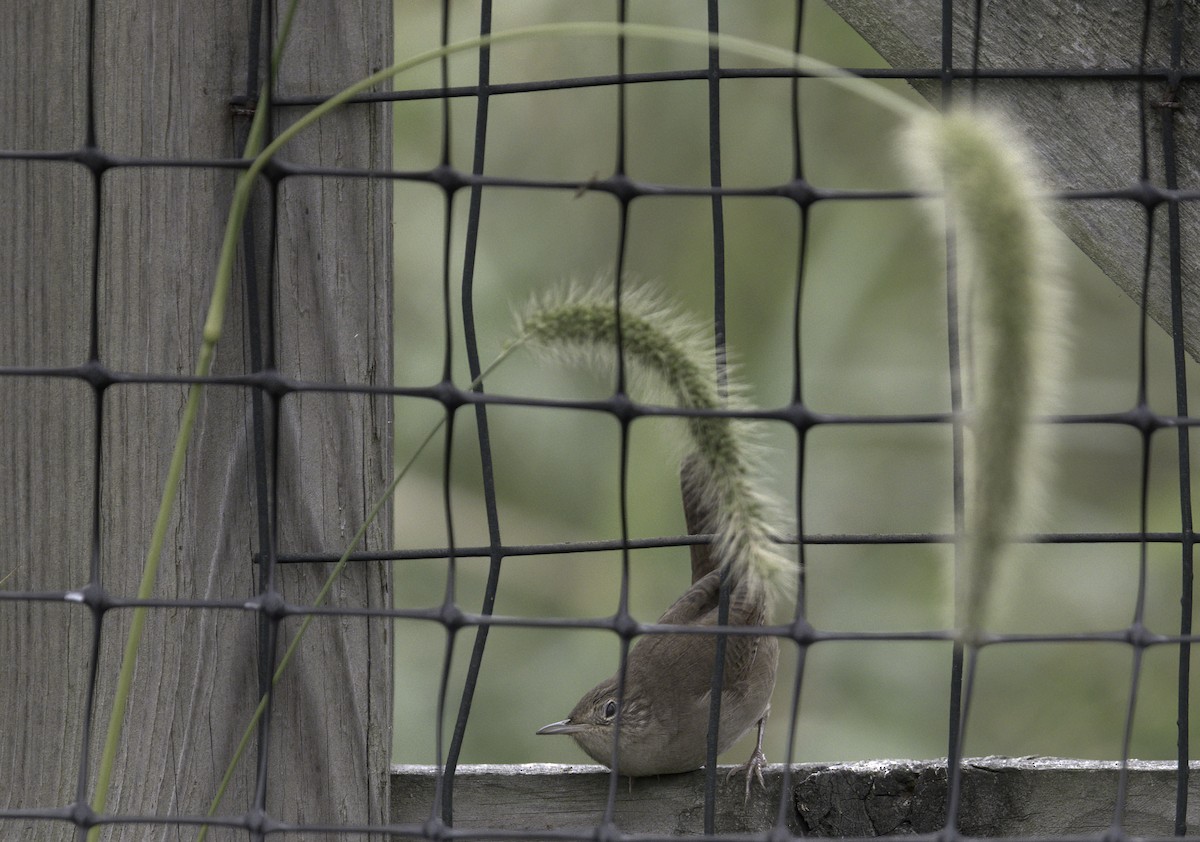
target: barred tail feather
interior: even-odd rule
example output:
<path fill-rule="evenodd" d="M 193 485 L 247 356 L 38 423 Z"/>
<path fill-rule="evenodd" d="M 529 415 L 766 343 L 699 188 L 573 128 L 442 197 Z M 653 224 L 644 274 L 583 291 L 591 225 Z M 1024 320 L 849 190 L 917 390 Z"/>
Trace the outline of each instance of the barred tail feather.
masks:
<path fill-rule="evenodd" d="M 768 524 L 773 504 L 754 484 L 756 469 L 748 424 L 726 417 L 688 417 L 686 423 L 691 445 L 701 463 L 702 491 L 707 509 L 716 513 L 714 549 L 736 576 L 743 576 L 752 588 L 761 588 L 768 602 L 778 595 L 795 565 L 773 542 Z M 665 389 L 681 408 L 712 409 L 737 406 L 738 385 L 731 384 L 729 391 L 734 397 L 722 402 L 712 381 L 715 359 L 697 324 L 644 288 L 634 287 L 623 292 L 621 302 L 620 345 L 630 378 Z M 511 345 L 609 371 L 615 371 L 618 333 L 613 289 L 606 284 L 588 288 L 572 286 L 534 303 L 518 319 L 517 339 Z"/>

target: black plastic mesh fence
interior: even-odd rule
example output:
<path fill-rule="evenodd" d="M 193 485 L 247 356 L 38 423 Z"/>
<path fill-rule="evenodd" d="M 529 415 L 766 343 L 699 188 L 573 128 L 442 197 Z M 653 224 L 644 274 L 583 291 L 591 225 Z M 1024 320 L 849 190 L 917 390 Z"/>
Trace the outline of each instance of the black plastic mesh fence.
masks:
<path fill-rule="evenodd" d="M 1129 136 L 1137 142 L 1138 171 L 1119 183 L 1081 183 L 1060 190 L 1061 205 L 1120 206 L 1135 219 L 1143 248 L 1125 268 L 1139 279 L 1144 301 L 1155 284 L 1167 288 L 1173 403 L 1158 409 L 1151 394 L 1150 348 L 1159 329 L 1148 317 L 1130 358 L 1113 361 L 1136 372 L 1125 404 L 1108 411 L 1073 412 L 1047 420 L 1066 441 L 1088 430 L 1117 428 L 1137 438 L 1135 475 L 1125 490 L 1139 514 L 1133 527 L 1049 530 L 1027 542 L 1137 549 L 1126 620 L 1100 631 L 1045 632 L 1007 629 L 965 654 L 946 629 L 867 630 L 828 626 L 809 592 L 821 592 L 811 566 L 813 549 L 831 548 L 935 547 L 947 559 L 963 526 L 960 348 L 954 257 L 949 260 L 937 316 L 944 339 L 940 368 L 932 373 L 945 397 L 931 407 L 891 413 L 874 409 L 869 396 L 847 402 L 864 410 L 819 409 L 808 398 L 814 373 L 805 355 L 805 327 L 822 318 L 813 299 L 814 219 L 828 207 L 915 202 L 911 190 L 819 186 L 808 176 L 804 73 L 738 61 L 717 48 L 705 49 L 706 61 L 665 70 L 629 66 L 633 39 L 611 37 L 596 40 L 615 70 L 594 76 L 492 82 L 491 47 L 479 49 L 474 81 L 451 84 L 451 60 L 442 60 L 438 84 L 356 97 L 349 109 L 397 107 L 389 104 L 428 104 L 439 141 L 438 160 L 430 167 L 408 170 L 315 166 L 289 161 L 287 152 L 263 175 L 263 189 L 243 230 L 243 254 L 271 253 L 268 277 L 256 274 L 254 259 L 243 260 L 247 372 L 200 378 L 214 385 L 236 387 L 252 406 L 244 443 L 255 481 L 232 504 L 254 510 L 259 537 L 246 563 L 256 562 L 255 586 L 239 596 L 180 598 L 115 593 L 101 555 L 103 470 L 97 443 L 85 474 L 91 477 L 90 511 L 80 514 L 79 533 L 90 537 L 71 545 L 91 560 L 85 574 L 59 588 L 27 586 L 27 570 L 38 561 L 22 554 L 22 540 L 7 542 L 11 554 L 0 560 L 0 610 L 15 635 L 33 602 L 68 603 L 89 615 L 79 634 L 91 635 L 86 664 L 40 663 L 25 640 L 0 646 L 30 659 L 4 666 L 17 677 L 39 669 L 69 670 L 83 691 L 81 708 L 63 714 L 83 724 L 78 768 L 61 769 L 68 796 L 53 804 L 6 799 L 0 808 L 0 834 L 83 835 L 95 825 L 115 839 L 145 831 L 190 835 L 205 821 L 196 807 L 169 795 L 149 814 L 93 811 L 98 744 L 106 722 L 97 721 L 97 694 L 112 692 L 113 677 L 97 674 L 105 652 L 123 645 L 124 637 L 108 618 L 140 605 L 152 612 L 241 613 L 256 618 L 258 651 L 246 703 L 268 686 L 297 619 L 395 621 L 396 646 L 403 649 L 408 621 L 432 623 L 443 633 L 436 718 L 431 710 L 415 731 L 434 731 L 440 784 L 429 823 L 391 826 L 385 818 L 282 819 L 271 806 L 278 768 L 271 732 L 282 692 L 270 695 L 267 715 L 254 732 L 257 749 L 250 803 L 226 804 L 216 813 L 224 836 L 391 833 L 395 837 L 449 838 L 454 824 L 454 776 L 473 731 L 497 728 L 491 712 L 479 709 L 475 688 L 487 668 L 496 630 L 596 629 L 617 634 L 621 661 L 645 624 L 629 607 L 629 580 L 638 576 L 638 550 L 682 547 L 704 539 L 669 533 L 639 536 L 632 523 L 637 496 L 630 496 L 634 432 L 647 419 L 680 414 L 617 391 L 595 398 L 530 397 L 525 389 L 469 388 L 496 350 L 480 304 L 495 290 L 479 290 L 485 271 L 479 247 L 488 227 L 489 197 L 526 190 L 532 201 L 571 197 L 605 203 L 606 229 L 590 235 L 609 255 L 597 265 L 614 279 L 630 274 L 629 256 L 648 235 L 654 250 L 671 251 L 666 236 L 645 231 L 636 218 L 639 206 L 704 202 L 709 249 L 687 255 L 695 276 L 689 294 L 711 302 L 711 330 L 717 349 L 724 351 L 737 295 L 762 294 L 743 278 L 732 275 L 730 203 L 787 202 L 794 222 L 787 237 L 768 246 L 784 254 L 793 271 L 773 300 L 787 300 L 790 347 L 775 350 L 769 364 L 786 373 L 787 399 L 743 414 L 785 432 L 788 456 L 772 466 L 787 491 L 795 532 L 781 537 L 799 559 L 802 572 L 793 621 L 773 628 L 793 664 L 774 710 L 783 756 L 804 758 L 802 702 L 810 693 L 812 653 L 835 649 L 835 644 L 937 643 L 946 656 L 941 751 L 956 769 L 979 696 L 996 688 L 976 688 L 977 665 L 995 651 L 1034 643 L 1120 647 L 1129 657 L 1118 687 L 1124 703 L 1112 727 L 1113 759 L 1133 757 L 1146 658 L 1171 652 L 1172 717 L 1177 766 L 1176 835 L 1187 835 L 1193 544 L 1184 259 L 1188 254 L 1187 204 L 1197 197 L 1194 185 L 1178 185 L 1176 131 L 1194 69 L 1187 66 L 1188 35 L 1194 34 L 1196 7 L 1179 0 L 1118 10 L 1139 24 L 1139 50 L 1127 62 L 1085 67 L 1021 66 L 1020 58 L 988 53 L 989 33 L 1008 24 L 1006 5 L 943 1 L 931 18 L 940 21 L 941 63 L 914 67 L 850 69 L 868 79 L 909 80 L 943 107 L 987 94 L 989 83 L 1006 82 L 1006 95 L 1020 102 L 1020 83 L 1054 92 L 1056 85 L 1123 83 L 1140 125 Z M 273 307 L 287 281 L 277 275 L 278 219 L 301 211 L 287 203 L 287 186 L 295 180 L 389 180 L 400 187 L 423 187 L 434 196 L 439 236 L 424 246 L 439 275 L 436 312 L 418 312 L 417 320 L 440 326 L 440 372 L 420 384 L 324 381 L 282 374 L 275 354 L 280 330 Z M 294 552 L 273 519 L 289 483 L 280 479 L 280 422 L 290 402 L 307 395 L 365 395 L 397 398 L 397 426 L 420 427 L 406 415 L 409 406 L 435 404 L 446 421 L 437 507 L 446 546 L 369 547 L 350 556 L 353 563 L 396 561 L 398 576 L 408 562 L 431 559 L 445 571 L 446 597 L 431 608 L 364 606 L 337 601 L 318 607 L 281 589 L 278 571 L 284 567 L 338 561 L 322 542 Z M 507 407 L 600 414 L 617 426 L 616 446 L 601 457 L 615 464 L 618 531 L 601 541 L 505 541 L 496 465 L 504 458 L 491 432 L 495 415 Z M 82 114 L 67 109 L 50 113 L 86 126 L 79 147 L 53 152 L 0 149 L 0 162 L 64 162 L 83 169 L 89 180 L 89 228 L 79 270 L 88 278 L 87 341 L 74 340 L 80 354 L 61 365 L 0 361 L 4 381 L 27 381 L 32 389 L 64 379 L 82 385 L 88 396 L 68 410 L 89 423 L 95 443 L 105 440 L 105 424 L 119 423 L 104 410 L 113 389 L 139 384 L 190 384 L 197 379 L 177 371 L 128 372 L 113 364 L 100 341 L 104 299 L 100 270 L 105 234 L 120 232 L 105 215 L 103 183 L 118 171 L 174 167 L 222 173 L 245 166 L 241 161 L 133 158 L 103 147 L 97 113 L 105 106 L 90 84 L 98 15 L 94 3 L 84 17 L 88 60 L 73 72 L 86 77 L 86 105 Z M 807 515 L 828 491 L 814 484 L 809 469 L 830 429 L 935 427 L 946 447 L 936 469 L 948 490 L 954 531 L 887 530 L 865 513 L 861 531 L 813 529 Z M 612 97 L 613 121 L 589 124 L 585 131 L 610 136 L 614 158 L 606 169 L 577 178 L 495 175 L 489 167 L 490 115 L 497 103 L 548 93 L 601 89 Z M 620 558 L 621 586 L 617 609 L 605 620 L 494 613 L 513 560 L 575 553 L 615 553 Z M 639 90 L 701 88 L 706 125 L 688 136 L 680 156 L 700 151 L 708 168 L 704 182 L 676 183 L 631 175 L 628 150 L 647 116 L 629 103 Z M 739 80 L 777 79 L 786 111 L 788 174 L 758 187 L 732 182 L 731 137 L 755 133 L 755 125 L 731 126 L 722 115 Z M 454 539 L 464 530 L 452 490 L 458 459 L 454 435 L 472 437 L 486 542 L 462 544 Z M 229 98 L 234 119 L 245 130 L 264 66 L 263 33 L 277 30 L 271 9 L 250 9 L 253 22 L 246 51 L 247 91 Z M 489 2 L 441 5 L 442 44 L 452 35 L 487 35 L 510 7 Z M 1155 569 L 1171 571 L 1169 590 L 1177 602 L 1173 628 L 1146 622 L 1152 549 L 1165 548 L 1170 557 Z M 1026 36 L 1060 25 L 1061 18 L 1117 14 L 1091 5 L 1031 3 Z M 772 21 L 789 20 L 787 36 L 772 32 L 776 45 L 808 50 L 804 0 L 780 4 Z M 35 459 L 17 453 L 28 441 L 6 441 L 5 497 L 19 496 Z M 455 589 L 461 564 L 471 559 L 487 560 L 481 603 L 467 603 Z M 288 118 L 336 90 L 314 75 L 313 93 L 272 97 L 271 112 Z M 585 5 L 586 18 L 620 22 L 645 20 L 642 4 L 623 2 Z M 10 308 L 45 293 L 54 281 L 12 276 L 4 280 Z M 711 33 L 729 33 L 722 23 L 732 12 L 716 0 L 691 4 L 696 19 Z M 536 688 L 564 713 L 584 686 L 562 688 L 556 679 Z M 705 825 L 712 831 L 716 784 L 715 740 L 710 740 Z M 1125 808 L 1125 775 L 1115 797 L 1113 832 L 1121 833 Z M 138 789 L 144 780 L 125 765 L 117 771 L 121 792 Z M 955 784 L 945 818 L 949 838 L 961 824 Z M 555 137 L 529 137 L 531 171 Z M 1163 484 L 1159 443 L 1169 437 L 1175 464 L 1167 467 Z M 19 210 L 36 204 L 35 187 L 9 197 Z M 6 741 L 22 742 L 21 722 L 5 721 Z M 974 37 L 955 43 L 955 19 L 966 20 Z M 397 280 L 398 319 L 406 312 L 405 278 Z M 397 222 L 413 225 L 415 212 L 397 203 Z M 612 826 L 552 838 L 594 838 Z M 490 838 L 529 838 L 530 832 L 494 831 Z M 145 478 L 150 497 L 157 501 L 160 476 Z M 619 784 L 614 775 L 606 815 L 611 816 Z M 779 804 L 779 836 L 784 835 L 786 799 Z M 1152 515 L 1155 497 L 1170 515 Z M 410 10 L 395 10 L 401 29 Z M 397 355 L 413 352 L 399 337 Z M 172 231 L 184 248 L 188 231 Z M 208 283 L 207 277 L 180 283 Z"/>

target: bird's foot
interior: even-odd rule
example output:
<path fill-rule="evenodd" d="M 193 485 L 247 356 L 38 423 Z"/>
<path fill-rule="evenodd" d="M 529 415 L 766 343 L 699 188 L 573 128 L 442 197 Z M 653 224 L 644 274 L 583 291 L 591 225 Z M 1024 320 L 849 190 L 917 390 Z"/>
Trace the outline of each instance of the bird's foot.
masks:
<path fill-rule="evenodd" d="M 761 788 L 766 789 L 763 773 L 763 769 L 767 764 L 766 757 L 760 747 L 756 747 L 750 757 L 745 763 L 731 769 L 727 775 L 726 780 L 732 779 L 737 773 L 745 773 L 745 802 L 749 800 L 752 783 L 756 779 Z"/>
<path fill-rule="evenodd" d="M 727 780 L 736 773 L 744 771 L 746 775 L 745 796 L 745 802 L 749 802 L 752 780 L 756 778 L 760 786 L 765 790 L 766 788 L 762 771 L 766 764 L 766 758 L 762 749 L 765 731 L 765 723 L 769 710 L 769 706 L 757 722 L 757 733 L 755 749 L 746 763 L 734 768 L 727 776 Z"/>

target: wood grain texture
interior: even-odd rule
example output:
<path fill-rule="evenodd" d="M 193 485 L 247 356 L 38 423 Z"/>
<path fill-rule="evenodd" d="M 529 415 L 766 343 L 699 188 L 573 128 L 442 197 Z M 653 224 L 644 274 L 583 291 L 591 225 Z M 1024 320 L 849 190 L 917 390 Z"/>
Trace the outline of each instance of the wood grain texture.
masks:
<path fill-rule="evenodd" d="M 1016 758 L 987 757 L 967 759 L 963 771 L 963 790 L 958 826 L 966 836 L 1045 836 L 1104 833 L 1114 822 L 1119 769 L 1116 763 L 1036 757 Z M 874 762 L 807 767 L 795 776 L 794 803 L 806 836 L 876 836 L 939 832 L 946 823 L 947 779 L 945 763 L 902 761 Z M 1170 836 L 1173 832 L 1175 801 L 1175 766 L 1169 762 L 1143 763 L 1132 763 L 1122 828 L 1131 835 Z M 1193 829 L 1200 816 L 1196 801 L 1200 788 L 1195 782 L 1196 764 L 1192 764 L 1188 822 Z"/>
<path fill-rule="evenodd" d="M 454 827 L 458 829 L 485 828 L 511 830 L 591 832 L 602 820 L 609 789 L 610 773 L 604 767 L 589 765 L 526 764 L 517 766 L 461 765 L 456 773 Z M 703 832 L 704 804 L 703 800 L 704 772 L 619 780 L 613 820 L 622 831 L 676 835 L 695 835 Z M 744 778 L 739 775 L 727 782 L 725 766 L 718 773 L 718 805 L 715 830 L 719 833 L 754 833 L 772 826 L 777 812 L 782 782 L 781 767 L 773 766 L 766 778 L 766 791 L 756 790 L 748 803 L 744 799 Z M 427 766 L 395 766 L 392 773 L 392 821 L 401 824 L 425 822 L 431 818 L 434 801 L 435 768 Z"/>
<path fill-rule="evenodd" d="M 1167 187 L 1162 144 L 1163 103 L 1173 102 L 1179 187 L 1194 189 L 1200 182 L 1200 120 L 1186 84 L 1173 94 L 1162 80 L 1148 83 L 1143 95 L 1134 79 L 1011 79 L 983 80 L 978 86 L 979 101 L 1008 113 L 1034 147 L 1051 186 L 1056 189 L 1103 190 L 1139 187 L 1141 140 L 1138 106 L 1144 102 L 1148 118 L 1147 132 L 1150 185 Z M 1143 3 L 1080 4 L 1077 0 L 1008 0 L 985 4 L 979 64 L 983 68 L 1137 69 L 1142 28 Z M 1140 303 L 1147 230 L 1145 209 L 1132 200 L 1060 202 L 1056 209 L 1060 226 L 1103 272 L 1134 300 Z M 893 67 L 941 68 L 941 3 L 886 0 L 828 0 L 830 6 L 859 32 Z M 1196 230 L 1196 212 L 1185 202 L 1181 207 L 1183 232 L 1182 266 L 1185 344 L 1192 357 L 1200 359 L 1200 250 L 1189 245 L 1190 233 Z M 1149 314 L 1158 325 L 1171 334 L 1167 208 L 1159 204 L 1154 216 Z M 1170 67 L 1170 2 L 1154 1 L 1147 64 L 1151 68 Z M 954 3 L 953 54 L 957 69 L 970 69 L 974 20 L 973 3 Z M 1183 63 L 1194 64 L 1198 30 L 1196 15 L 1184 15 Z M 942 103 L 939 82 L 914 82 L 914 87 L 933 103 Z M 955 82 L 957 101 L 965 102 L 970 82 Z"/>
<path fill-rule="evenodd" d="M 959 828 L 964 835 L 979 837 L 1048 836 L 1102 833 L 1113 824 L 1118 774 L 1117 763 L 1037 758 L 970 758 L 964 766 Z M 783 823 L 792 835 L 828 837 L 867 837 L 938 833 L 946 824 L 947 778 L 945 763 L 898 760 L 843 764 L 802 764 L 793 766 Z M 600 767 L 532 764 L 517 766 L 460 766 L 455 785 L 455 828 L 545 831 L 592 831 L 601 822 L 609 788 L 609 771 Z M 683 835 L 702 833 L 704 772 L 619 781 L 614 823 L 622 832 Z M 1131 763 L 1127 804 L 1121 827 L 1130 835 L 1170 836 L 1174 820 L 1175 770 L 1172 763 Z M 725 781 L 726 767 L 719 770 L 715 829 L 720 833 L 762 833 L 774 828 L 779 811 L 784 767 L 773 763 L 765 773 L 766 789 L 755 788 L 749 801 L 744 803 L 741 779 Z M 419 825 L 430 818 L 435 779 L 433 766 L 397 766 L 392 769 L 392 821 Z M 1189 828 L 1200 822 L 1200 784 L 1195 780 L 1200 764 L 1193 764 L 1189 794 Z"/>
<path fill-rule="evenodd" d="M 112 370 L 172 375 L 192 372 L 235 176 L 213 168 L 114 167 L 96 181 L 78 164 L 0 161 L 0 222 L 0 365 L 73 365 L 87 360 L 93 200 L 99 210 L 99 355 Z M 186 392 L 180 385 L 120 385 L 107 389 L 100 404 L 81 381 L 1 377 L 0 568 L 1 589 L 30 592 L 81 588 L 88 583 L 94 460 L 101 459 L 99 568 L 102 585 L 114 597 L 135 595 Z M 258 699 L 259 615 L 240 609 L 164 608 L 150 610 L 107 810 L 116 814 L 202 814 Z M 383 181 L 296 177 L 281 182 L 275 308 L 277 366 L 286 376 L 340 384 L 391 383 L 390 190 Z M 236 157 L 240 152 L 229 100 L 244 91 L 251 3 L 212 0 L 193 4 L 99 2 L 95 24 L 97 143 L 104 153 L 178 160 Z M 266 805 L 271 818 L 285 822 L 378 823 L 386 817 L 392 661 L 387 622 L 331 617 L 316 621 L 273 706 Z M 59 808 L 75 800 L 84 721 L 92 614 L 79 604 L 0 601 L 0 808 Z M 210 386 L 194 436 L 156 587 L 158 598 L 249 600 L 258 589 L 258 507 L 254 486 L 250 390 Z M 390 478 L 390 400 L 308 393 L 283 398 L 279 426 L 279 541 L 282 552 L 340 552 Z M 84 144 L 86 3 L 46 9 L 18 3 L 12 27 L 3 26 L 5 73 L 0 74 L 0 149 L 71 149 Z M 279 87 L 289 93 L 329 94 L 392 60 L 391 4 L 365 1 L 300 6 Z M 387 168 L 391 157 L 390 118 L 384 106 L 354 106 L 324 121 L 289 147 L 285 158 L 329 166 Z M 104 614 L 92 731 L 89 799 L 131 611 Z M 213 373 L 243 373 L 252 370 L 240 265 Z M 359 564 L 347 568 L 330 600 L 336 605 L 390 606 L 387 565 Z M 275 580 L 289 603 L 310 605 L 329 570 L 325 564 L 281 566 Z M 65 822 L 0 820 L 0 838 L 73 839 L 75 827 Z M 252 804 L 255 780 L 253 748 L 239 770 L 221 812 L 238 817 Z M 107 829 L 105 839 L 175 839 L 177 827 Z M 255 208 L 259 283 L 268 279 L 265 203 Z M 391 526 L 381 521 L 369 530 L 367 547 L 386 546 Z M 285 644 L 300 622 L 292 617 L 281 626 Z M 211 839 L 243 839 L 245 831 L 217 831 Z M 92 434 L 97 411 L 104 423 L 98 443 Z M 279 110 L 280 124 L 299 115 Z"/>

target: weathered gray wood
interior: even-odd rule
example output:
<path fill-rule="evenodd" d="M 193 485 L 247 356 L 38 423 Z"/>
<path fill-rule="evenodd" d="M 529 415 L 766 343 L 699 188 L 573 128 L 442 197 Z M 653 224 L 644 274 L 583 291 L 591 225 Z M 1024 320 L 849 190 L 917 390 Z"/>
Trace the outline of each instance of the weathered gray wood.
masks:
<path fill-rule="evenodd" d="M 454 826 L 459 829 L 554 830 L 588 831 L 601 823 L 609 789 L 609 770 L 593 765 L 528 764 L 517 766 L 461 766 L 457 769 L 454 793 Z M 703 771 L 679 775 L 621 780 L 617 789 L 614 821 L 622 830 L 677 835 L 694 835 L 704 832 Z M 766 790 L 755 789 L 751 800 L 745 801 L 744 777 L 739 774 L 726 781 L 727 770 L 723 766 L 718 773 L 718 803 L 715 830 L 720 833 L 751 833 L 771 827 L 777 814 L 782 782 L 781 767 L 772 767 L 765 777 Z M 394 766 L 392 777 L 392 821 L 399 823 L 421 823 L 431 818 L 434 801 L 435 766 Z"/>
<path fill-rule="evenodd" d="M 242 610 L 151 609 L 107 810 L 114 813 L 158 815 L 203 813 L 257 700 L 258 616 Z M 213 169 L 113 168 L 104 173 L 100 204 L 100 360 L 114 370 L 172 374 L 192 372 L 234 177 Z M 280 189 L 276 354 L 286 375 L 344 383 L 390 383 L 390 192 L 385 183 L 291 178 Z M 200 4 L 101 2 L 97 11 L 95 57 L 99 146 L 107 153 L 172 159 L 238 156 L 229 99 L 243 91 L 251 4 L 221 0 Z M 315 622 L 274 706 L 267 812 L 282 821 L 368 823 L 385 818 L 391 705 L 389 637 L 386 622 L 331 618 Z M 76 381 L 0 377 L 0 576 L 7 591 L 64 590 L 87 585 L 90 549 L 94 400 L 87 386 Z M 0 163 L 0 365 L 67 365 L 85 362 L 88 346 L 92 182 L 79 164 Z M 59 808 L 75 800 L 91 639 L 91 614 L 82 604 L 0 602 L 0 808 Z M 157 597 L 246 600 L 256 593 L 258 540 L 249 391 L 217 386 L 207 391 L 159 574 Z M 280 429 L 280 550 L 340 551 L 386 483 L 391 465 L 390 400 L 312 395 L 284 399 Z M 100 563 L 102 586 L 115 597 L 135 595 L 185 395 L 177 385 L 111 387 L 103 397 Z M 15 4 L 0 32 L 0 149 L 70 149 L 84 143 L 86 4 Z M 362 1 L 300 8 L 279 86 L 288 93 L 331 92 L 391 61 L 391 5 Z M 347 108 L 289 147 L 288 158 L 330 166 L 386 167 L 390 159 L 390 119 L 384 106 Z M 130 611 L 105 614 L 91 749 L 90 797 Z M 244 373 L 251 368 L 239 270 L 214 373 Z M 362 564 L 347 569 L 332 597 L 334 604 L 388 606 L 387 566 Z M 276 578 L 289 602 L 311 603 L 328 567 L 288 566 Z M 74 839 L 71 824 L 0 820 L 0 837 L 29 839 Z M 233 781 L 221 812 L 239 816 L 252 802 L 255 776 L 253 748 Z M 138 827 L 107 830 L 107 839 L 176 838 L 176 829 Z M 389 539 L 387 519 L 371 527 L 367 546 L 378 549 Z M 259 279 L 266 280 L 266 228 L 259 217 Z M 219 831 L 211 839 L 242 839 L 245 832 Z M 300 624 L 297 617 L 283 625 L 284 643 Z"/>
<path fill-rule="evenodd" d="M 1119 770 L 1117 763 L 1038 758 L 987 758 L 969 759 L 964 767 L 959 829 L 968 836 L 1039 836 L 1103 832 L 1113 823 Z M 792 787 L 783 823 L 794 834 L 828 837 L 900 835 L 937 832 L 946 823 L 947 779 L 945 762 L 880 761 L 837 765 L 805 764 L 792 767 Z M 609 785 L 609 772 L 599 766 L 520 765 L 459 767 L 455 787 L 455 828 L 545 831 L 593 829 L 601 820 Z M 614 821 L 622 831 L 687 835 L 702 833 L 704 774 L 699 772 L 648 779 L 622 780 L 617 793 Z M 1174 764 L 1133 762 L 1122 828 L 1131 835 L 1172 835 L 1176 776 Z M 726 768 L 720 770 L 716 812 L 718 833 L 750 833 L 771 830 L 777 818 L 784 766 L 774 764 L 765 772 L 766 789 L 755 788 L 749 803 L 744 803 L 741 777 L 725 781 Z M 431 817 L 435 779 L 433 766 L 396 766 L 392 774 L 392 822 L 420 824 Z M 1190 829 L 1200 820 L 1200 784 L 1194 780 L 1200 764 L 1192 764 L 1188 818 Z"/>
<path fill-rule="evenodd" d="M 1114 822 L 1119 767 L 1117 763 L 1041 758 L 986 758 L 969 759 L 963 769 L 963 792 L 958 827 L 967 836 L 1035 836 L 1100 833 Z M 796 774 L 795 803 L 806 836 L 871 836 L 935 832 L 945 826 L 947 779 L 945 763 L 893 761 L 808 767 Z M 1127 803 L 1122 825 L 1129 835 L 1172 835 L 1175 804 L 1175 764 L 1134 762 L 1131 766 Z M 1188 822 L 1193 829 L 1200 818 L 1200 785 L 1194 779 L 1200 765 L 1192 764 L 1189 792 Z"/>
<path fill-rule="evenodd" d="M 983 81 L 979 86 L 980 102 L 1002 108 L 1022 129 L 1039 154 L 1051 186 L 1064 189 L 1112 189 L 1136 186 L 1140 165 L 1139 88 L 1134 80 L 1047 80 L 1011 79 Z M 1075 0 L 1008 0 L 984 5 L 980 65 L 989 68 L 1137 68 L 1144 4 L 1119 2 L 1080 3 Z M 1145 217 L 1140 207 L 1130 201 L 1066 202 L 1058 207 L 1061 227 L 1123 291 L 1140 303 L 1146 232 Z M 827 0 L 893 67 L 941 67 L 941 3 L 886 0 Z M 1188 247 L 1189 232 L 1195 232 L 1195 213 L 1183 205 L 1183 278 L 1186 346 L 1192 357 L 1200 357 L 1200 250 Z M 1200 145 L 1197 109 L 1187 107 L 1185 88 L 1183 107 L 1174 111 L 1179 186 L 1188 188 L 1200 183 Z M 1153 271 L 1148 309 L 1154 321 L 1170 333 L 1166 207 L 1161 205 L 1155 217 Z M 1162 104 L 1171 98 L 1165 83 L 1155 82 L 1146 87 L 1151 182 L 1165 187 L 1161 141 Z M 1169 67 L 1170 2 L 1155 2 L 1147 64 L 1151 67 Z M 970 68 L 974 3 L 954 4 L 953 51 L 957 68 Z M 1184 15 L 1183 64 L 1196 64 L 1197 16 Z M 940 103 L 940 86 L 936 81 L 913 84 L 929 100 Z M 957 93 L 962 102 L 968 82 L 958 82 Z"/>
<path fill-rule="evenodd" d="M 83 384 L 58 381 L 0 378 L 0 581 L 0 589 L 62 589 L 87 582 L 93 446 L 87 421 L 91 395 Z M 79 166 L 0 161 L 0 312 L 0 365 L 64 365 L 84 360 L 87 352 L 88 180 Z M 65 604 L 0 602 L 0 807 L 65 804 L 72 799 L 79 753 L 80 719 L 91 623 L 86 611 Z M 64 4 L 50 10 L 19 3 L 7 11 L 0 36 L 0 148 L 65 148 L 80 142 L 83 65 L 76 63 L 80 47 L 62 34 L 77 30 L 86 10 L 78 4 Z M 27 822 L 0 822 L 0 838 L 70 839 L 69 827 Z"/>

